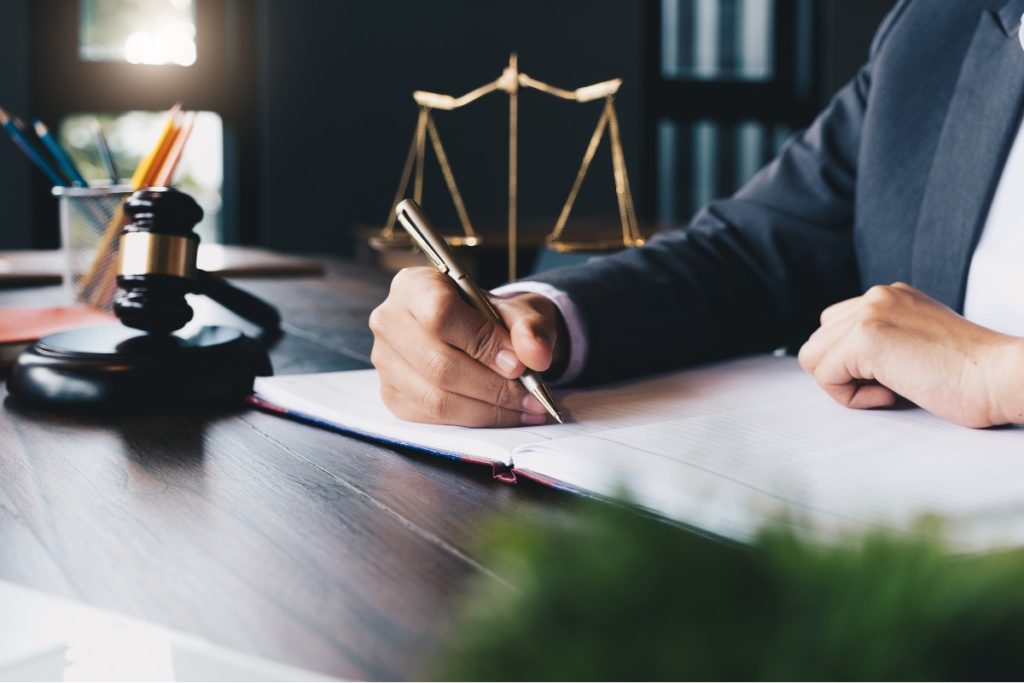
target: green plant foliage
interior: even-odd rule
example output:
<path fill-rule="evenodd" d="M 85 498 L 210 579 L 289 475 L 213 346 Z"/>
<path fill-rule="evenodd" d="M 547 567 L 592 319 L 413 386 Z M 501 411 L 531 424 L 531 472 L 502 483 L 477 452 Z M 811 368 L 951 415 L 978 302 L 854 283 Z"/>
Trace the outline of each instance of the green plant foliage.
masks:
<path fill-rule="evenodd" d="M 800 541 L 781 524 L 761 534 L 749 547 L 726 545 L 612 505 L 587 503 L 572 525 L 538 530 L 516 519 L 497 522 L 489 530 L 483 556 L 512 587 L 491 579 L 481 582 L 470 596 L 433 673 L 439 678 L 496 680 L 721 679 L 763 680 L 926 679 L 934 680 L 1020 678 L 1024 675 L 1024 553 L 1007 553 L 964 557 L 945 551 L 935 524 L 924 523 L 914 536 L 874 533 L 830 547 Z"/>

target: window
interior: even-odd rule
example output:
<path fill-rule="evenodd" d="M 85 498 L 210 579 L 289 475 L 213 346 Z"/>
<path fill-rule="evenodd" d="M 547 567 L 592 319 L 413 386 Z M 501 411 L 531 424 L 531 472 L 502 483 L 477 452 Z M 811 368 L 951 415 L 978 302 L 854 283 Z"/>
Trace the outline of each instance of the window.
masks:
<path fill-rule="evenodd" d="M 192 0 L 80 0 L 79 39 L 79 54 L 82 60 L 95 62 L 124 61 L 134 64 L 176 64 L 188 67 L 196 62 L 195 17 Z"/>
<path fill-rule="evenodd" d="M 205 239 L 234 243 L 257 243 L 261 235 L 258 94 L 256 87 L 257 3 L 220 0 L 33 0 L 28 4 L 29 34 L 28 63 L 32 64 L 30 112 L 58 131 L 89 180 L 108 181 L 107 172 L 99 165 L 92 133 L 93 120 L 100 119 L 123 178 L 130 177 L 139 157 L 155 143 L 167 109 L 179 101 L 184 109 L 202 112 L 177 175 L 176 185 L 193 194 L 208 214 L 200 229 Z M 32 179 L 33 245 L 42 248 L 57 246 L 59 236 L 56 205 L 44 178 Z M 133 34 L 146 34 L 161 46 L 143 54 L 128 45 Z"/>

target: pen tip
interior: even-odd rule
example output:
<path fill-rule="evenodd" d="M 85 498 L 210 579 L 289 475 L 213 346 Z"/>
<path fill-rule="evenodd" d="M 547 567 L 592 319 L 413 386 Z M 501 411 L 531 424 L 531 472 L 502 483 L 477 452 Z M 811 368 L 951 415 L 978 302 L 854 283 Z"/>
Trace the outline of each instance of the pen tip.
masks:
<path fill-rule="evenodd" d="M 39 136 L 44 136 L 47 132 L 47 127 L 39 119 L 35 119 L 33 123 L 34 128 L 36 132 Z"/>
<path fill-rule="evenodd" d="M 564 424 L 564 419 L 554 399 L 544 384 L 540 384 L 530 389 L 535 398 L 537 398 L 548 414 L 560 424 Z"/>
<path fill-rule="evenodd" d="M 0 107 L 0 125 L 6 125 L 10 118 L 6 110 Z"/>

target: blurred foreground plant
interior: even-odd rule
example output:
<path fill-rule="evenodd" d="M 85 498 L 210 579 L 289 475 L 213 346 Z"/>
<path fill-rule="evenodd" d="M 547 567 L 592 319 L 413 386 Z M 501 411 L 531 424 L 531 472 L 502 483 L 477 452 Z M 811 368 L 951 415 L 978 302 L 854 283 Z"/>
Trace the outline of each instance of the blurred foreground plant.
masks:
<path fill-rule="evenodd" d="M 1024 552 L 958 557 L 945 551 L 935 527 L 924 524 L 916 536 L 898 536 L 877 532 L 830 547 L 799 541 L 782 526 L 764 531 L 750 547 L 724 545 L 612 505 L 587 502 L 573 524 L 539 530 L 515 519 L 498 521 L 489 530 L 483 556 L 514 588 L 483 580 L 470 597 L 432 674 L 440 678 L 526 680 L 744 679 L 751 680 L 931 679 L 935 680 L 1017 678 L 1024 676 Z"/>

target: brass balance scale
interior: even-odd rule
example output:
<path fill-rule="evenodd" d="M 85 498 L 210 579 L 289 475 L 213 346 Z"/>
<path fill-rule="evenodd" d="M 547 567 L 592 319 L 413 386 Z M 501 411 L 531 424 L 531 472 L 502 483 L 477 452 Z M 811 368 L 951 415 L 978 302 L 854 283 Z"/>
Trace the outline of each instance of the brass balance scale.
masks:
<path fill-rule="evenodd" d="M 508 280 L 516 278 L 517 220 L 518 95 L 521 88 L 531 88 L 564 100 L 581 103 L 604 99 L 603 108 L 568 196 L 551 231 L 545 238 L 546 246 L 556 252 L 599 252 L 639 246 L 645 242 L 639 231 L 621 141 L 618 118 L 614 106 L 614 97 L 623 83 L 620 78 L 604 81 L 569 91 L 539 81 L 518 70 L 517 56 L 512 53 L 508 65 L 497 79 L 459 97 L 422 91 L 413 92 L 413 97 L 419 107 L 417 123 L 396 194 L 385 227 L 370 238 L 370 246 L 376 250 L 413 249 L 405 230 L 395 232 L 395 206 L 408 195 L 409 185 L 413 184 L 412 197 L 422 206 L 423 184 L 427 139 L 429 138 L 464 234 L 444 237 L 453 247 L 479 247 L 481 240 L 470 220 L 432 115 L 435 110 L 450 111 L 461 108 L 493 92 L 504 91 L 509 97 L 508 241 Z M 621 226 L 621 239 L 570 241 L 563 237 L 566 225 L 581 186 L 606 131 L 609 137 L 615 189 Z"/>

